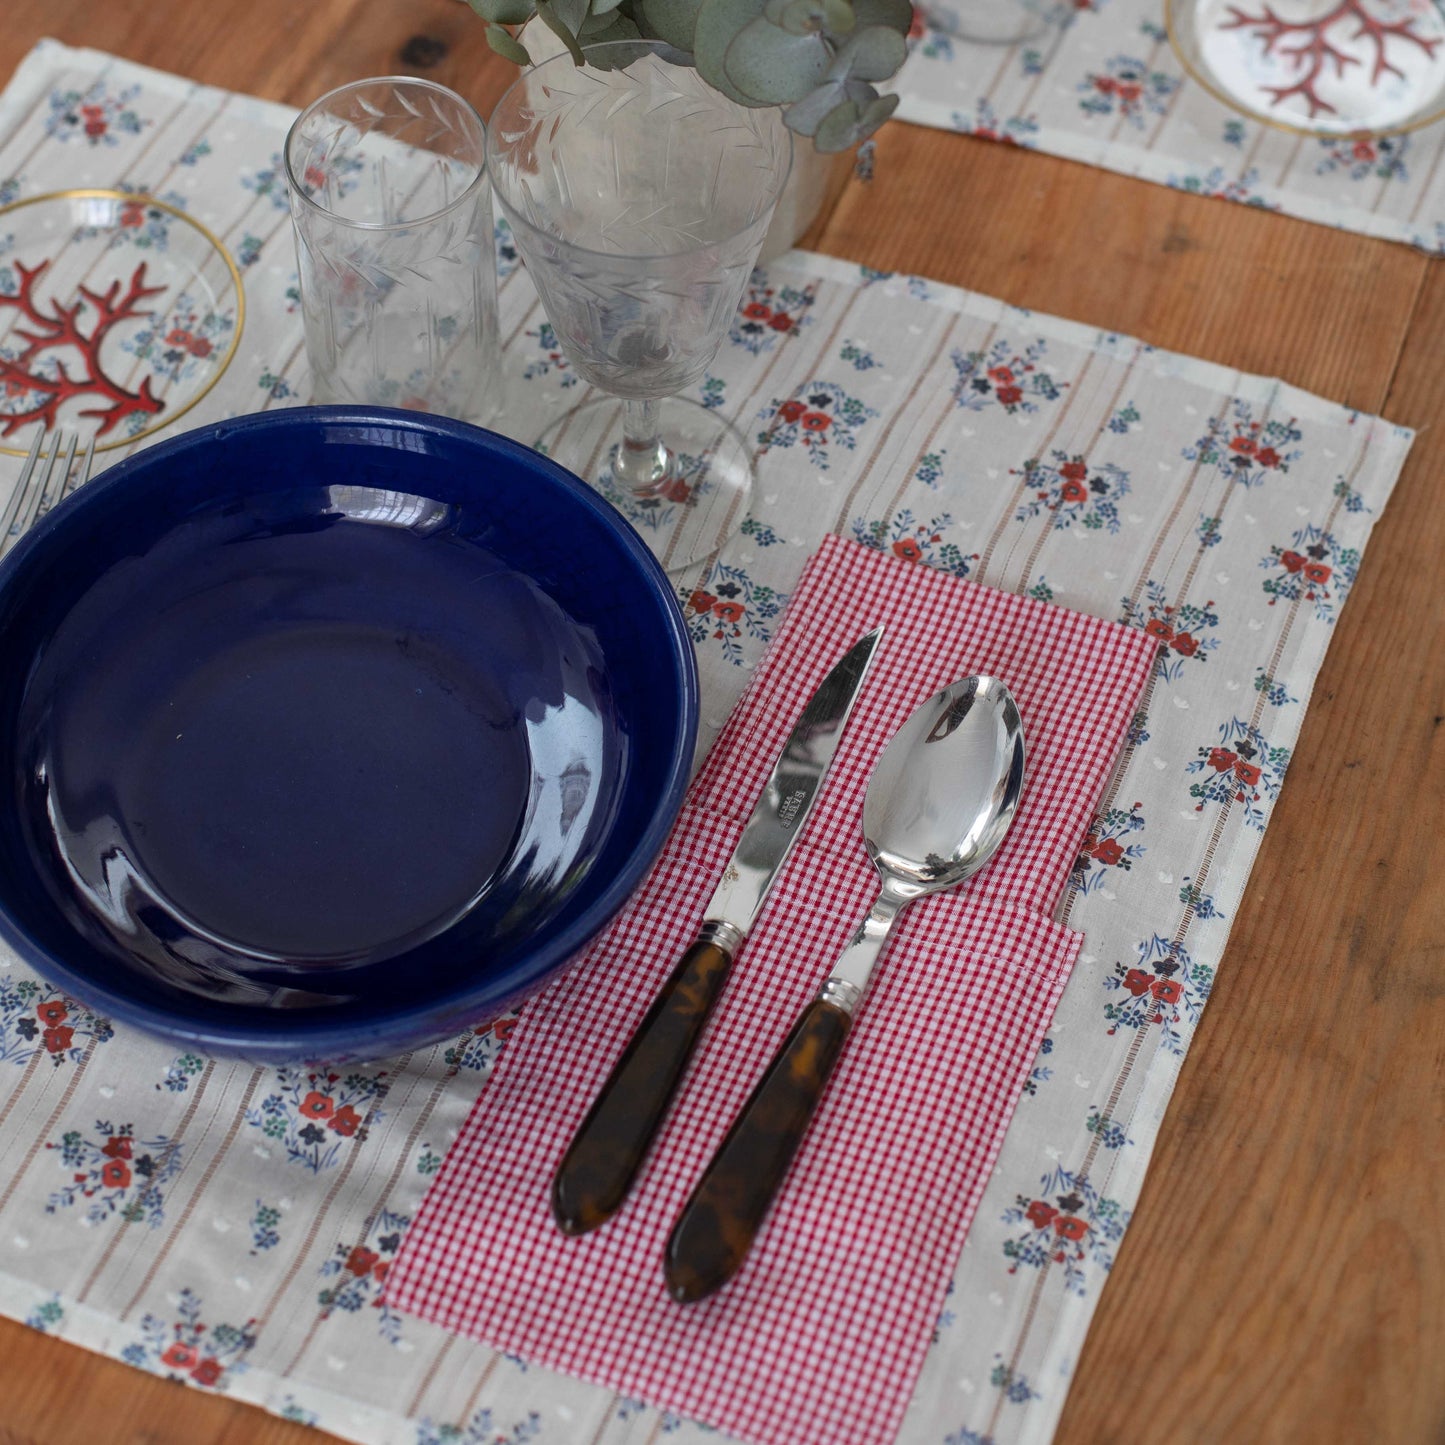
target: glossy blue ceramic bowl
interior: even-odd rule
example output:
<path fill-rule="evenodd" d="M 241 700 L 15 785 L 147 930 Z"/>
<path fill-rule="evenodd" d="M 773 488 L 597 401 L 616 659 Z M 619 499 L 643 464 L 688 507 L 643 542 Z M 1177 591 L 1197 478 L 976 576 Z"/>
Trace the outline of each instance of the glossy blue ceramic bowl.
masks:
<path fill-rule="evenodd" d="M 196 430 L 127 459 L 53 509 L 0 565 L 0 931 L 28 964 L 96 1009 L 199 1048 L 263 1061 L 380 1058 L 446 1038 L 510 1005 L 552 977 L 616 913 L 654 858 L 679 810 L 697 735 L 697 688 L 692 649 L 670 584 L 640 539 L 601 498 L 547 459 L 482 429 L 407 412 L 339 407 L 275 411 Z"/>

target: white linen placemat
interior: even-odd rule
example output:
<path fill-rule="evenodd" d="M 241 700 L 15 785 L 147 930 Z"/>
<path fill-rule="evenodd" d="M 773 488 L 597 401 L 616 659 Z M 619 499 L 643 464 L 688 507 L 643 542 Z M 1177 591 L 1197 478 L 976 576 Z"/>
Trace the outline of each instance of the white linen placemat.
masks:
<path fill-rule="evenodd" d="M 992 138 L 1201 194 L 1275 210 L 1331 226 L 1412 244 L 1439 255 L 1445 245 L 1445 120 L 1412 132 L 1373 140 L 1313 137 L 1281 129 L 1231 109 L 1187 74 L 1167 38 L 1162 0 L 1086 0 L 1046 7 L 1067 21 L 1014 45 L 983 44 L 960 37 L 960 15 L 946 0 L 920 0 L 910 56 L 894 85 L 901 98 L 897 116 L 909 122 Z"/>

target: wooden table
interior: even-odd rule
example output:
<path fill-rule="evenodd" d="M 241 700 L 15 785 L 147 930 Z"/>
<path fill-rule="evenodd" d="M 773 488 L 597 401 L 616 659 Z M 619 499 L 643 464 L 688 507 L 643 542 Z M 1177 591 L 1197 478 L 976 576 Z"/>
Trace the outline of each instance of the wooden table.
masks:
<path fill-rule="evenodd" d="M 1018 149 L 894 123 L 879 136 L 875 181 L 851 184 L 803 244 L 874 267 L 912 271 L 1288 382 L 1423 430 L 1372 543 L 1321 674 L 1295 758 L 1157 1148 L 1141 1201 L 1087 1340 L 1057 1442 L 1423 1442 L 1445 1440 L 1445 1252 L 1441 1060 L 1445 1050 L 1445 626 L 1445 266 L 1405 247 L 1176 191 Z M 6 0 L 0 34 L 0 78 L 45 34 L 205 81 L 298 105 L 351 78 L 401 71 L 427 74 L 469 96 L 485 116 L 509 77 L 458 0 L 253 0 L 234 5 L 175 0 Z M 0 1445 L 193 1444 L 303 1445 L 318 1433 L 144 1374 L 0 1320 Z"/>

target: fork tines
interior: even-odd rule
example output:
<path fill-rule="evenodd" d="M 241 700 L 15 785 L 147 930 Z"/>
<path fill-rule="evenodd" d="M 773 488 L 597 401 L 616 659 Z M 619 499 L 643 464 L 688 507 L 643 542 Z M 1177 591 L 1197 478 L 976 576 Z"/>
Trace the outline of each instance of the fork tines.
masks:
<path fill-rule="evenodd" d="M 0 517 L 0 556 L 8 551 L 25 531 L 51 506 L 88 479 L 93 461 L 94 437 L 88 442 L 79 468 L 72 472 L 79 443 L 78 434 L 57 431 L 54 435 L 54 445 L 47 453 L 44 446 L 46 433 L 41 429 L 33 441 L 16 484 Z"/>

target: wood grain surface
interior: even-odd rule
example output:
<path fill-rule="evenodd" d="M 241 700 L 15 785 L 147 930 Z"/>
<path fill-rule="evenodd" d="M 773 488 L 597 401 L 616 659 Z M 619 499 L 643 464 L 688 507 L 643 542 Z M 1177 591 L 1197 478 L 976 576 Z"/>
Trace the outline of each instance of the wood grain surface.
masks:
<path fill-rule="evenodd" d="M 1342 617 L 1208 1007 L 1180 1077 L 1140 1203 L 1094 1321 L 1057 1437 L 1058 1445 L 1092 1442 L 1358 1442 L 1381 1445 L 1445 1441 L 1445 1238 L 1439 1200 L 1445 1172 L 1441 1063 L 1445 1052 L 1445 584 L 1445 267 L 1402 246 L 1178 192 L 1035 153 L 894 123 L 880 135 L 873 182 L 853 181 L 804 244 L 876 267 L 913 271 L 1296 384 L 1422 429 Z M 485 115 L 509 77 L 458 0 L 249 0 L 244 6 L 164 0 L 6 0 L 0 31 L 0 79 L 43 34 L 296 105 L 350 78 L 401 71 L 426 74 L 465 93 Z M 299 1445 L 320 1437 L 239 1403 L 202 1395 L 0 1320 L 0 1444 Z"/>

